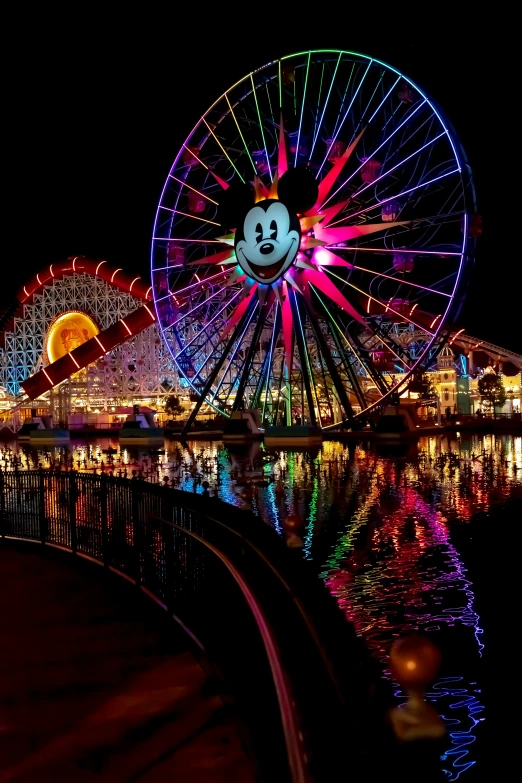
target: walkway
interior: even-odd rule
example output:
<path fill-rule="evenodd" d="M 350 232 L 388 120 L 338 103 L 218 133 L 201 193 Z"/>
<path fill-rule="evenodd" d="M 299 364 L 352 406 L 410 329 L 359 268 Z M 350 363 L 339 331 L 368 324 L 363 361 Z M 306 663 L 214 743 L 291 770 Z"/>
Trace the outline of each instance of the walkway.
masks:
<path fill-rule="evenodd" d="M 229 699 L 205 662 L 199 662 L 189 650 L 185 636 L 167 614 L 128 583 L 94 565 L 33 549 L 0 544 L 0 783 L 89 783 L 159 782 L 169 780 L 209 783 L 253 783 L 257 778 L 242 741 L 242 732 Z"/>

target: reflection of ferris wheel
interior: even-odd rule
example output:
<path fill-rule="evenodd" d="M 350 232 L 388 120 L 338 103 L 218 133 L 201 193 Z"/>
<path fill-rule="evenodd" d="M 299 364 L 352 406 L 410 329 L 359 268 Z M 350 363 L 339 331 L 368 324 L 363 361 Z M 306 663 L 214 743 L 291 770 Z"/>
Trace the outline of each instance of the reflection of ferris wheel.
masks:
<path fill-rule="evenodd" d="M 464 274 L 472 260 L 474 192 L 470 171 L 454 133 L 422 90 L 390 66 L 359 54 L 330 50 L 305 52 L 277 60 L 244 77 L 213 104 L 196 125 L 176 157 L 166 181 L 157 211 L 152 248 L 153 291 L 157 315 L 167 344 L 186 383 L 199 398 L 193 417 L 203 402 L 226 414 L 244 407 L 261 408 L 263 423 L 289 423 L 293 418 L 327 427 L 371 410 L 405 385 L 409 377 L 437 353 L 461 306 Z"/>

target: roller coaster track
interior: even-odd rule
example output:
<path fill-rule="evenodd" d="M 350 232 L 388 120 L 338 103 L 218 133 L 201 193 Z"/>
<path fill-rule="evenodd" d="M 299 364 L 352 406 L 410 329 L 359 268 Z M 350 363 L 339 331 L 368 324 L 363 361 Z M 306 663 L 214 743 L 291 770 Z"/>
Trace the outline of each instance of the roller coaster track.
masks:
<path fill-rule="evenodd" d="M 448 342 L 449 346 L 456 345 L 462 348 L 465 353 L 476 350 L 482 351 L 496 361 L 510 362 L 522 371 L 522 355 L 489 342 L 464 334 L 460 334 L 457 332 L 454 338 L 450 336 Z"/>

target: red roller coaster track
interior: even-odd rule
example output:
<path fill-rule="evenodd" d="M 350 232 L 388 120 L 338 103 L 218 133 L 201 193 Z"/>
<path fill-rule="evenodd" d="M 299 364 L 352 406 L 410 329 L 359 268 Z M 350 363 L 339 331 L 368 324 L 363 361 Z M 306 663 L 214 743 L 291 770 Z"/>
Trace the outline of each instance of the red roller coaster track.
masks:
<path fill-rule="evenodd" d="M 152 288 L 140 276 L 130 277 L 120 268 L 114 269 L 104 260 L 99 261 L 79 256 L 75 256 L 56 264 L 52 264 L 33 278 L 20 289 L 17 295 L 17 302 L 20 306 L 29 301 L 40 288 L 50 281 L 68 274 L 88 274 L 99 277 L 111 285 L 132 295 L 143 301 L 143 305 L 125 317 L 121 318 L 103 331 L 22 382 L 22 389 L 32 401 L 60 383 L 71 375 L 84 368 L 154 323 L 156 319 L 153 308 L 149 303 L 152 298 Z"/>

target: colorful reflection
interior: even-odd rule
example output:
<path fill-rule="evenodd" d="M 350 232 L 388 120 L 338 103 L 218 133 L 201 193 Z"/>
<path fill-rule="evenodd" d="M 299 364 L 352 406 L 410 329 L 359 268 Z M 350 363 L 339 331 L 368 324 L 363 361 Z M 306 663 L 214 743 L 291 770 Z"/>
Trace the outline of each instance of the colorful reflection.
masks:
<path fill-rule="evenodd" d="M 477 746 L 488 741 L 488 722 L 503 719 L 488 713 L 481 695 L 486 677 L 482 654 L 487 633 L 476 611 L 473 585 L 465 568 L 455 533 L 466 529 L 473 516 L 500 506 L 509 500 L 522 498 L 522 437 L 509 435 L 440 436 L 427 438 L 386 451 L 370 442 L 326 442 L 316 451 L 266 450 L 260 442 L 232 449 L 219 442 L 194 441 L 185 445 L 169 440 L 161 450 L 120 448 L 116 437 L 37 450 L 13 442 L 0 448 L 0 467 L 5 470 L 56 467 L 133 477 L 212 496 L 249 509 L 285 536 L 289 546 L 300 546 L 304 558 L 311 561 L 381 666 L 384 676 L 388 677 L 388 651 L 395 638 L 415 629 L 429 636 L 444 653 L 441 671 L 428 696 L 448 726 L 448 743 L 444 756 L 446 776 L 451 782 L 477 768 Z M 80 518 L 95 514 L 96 501 L 88 496 L 79 503 Z M 398 684 L 394 684 L 398 703 L 405 698 Z M 69 499 L 62 498 L 66 514 Z"/>

